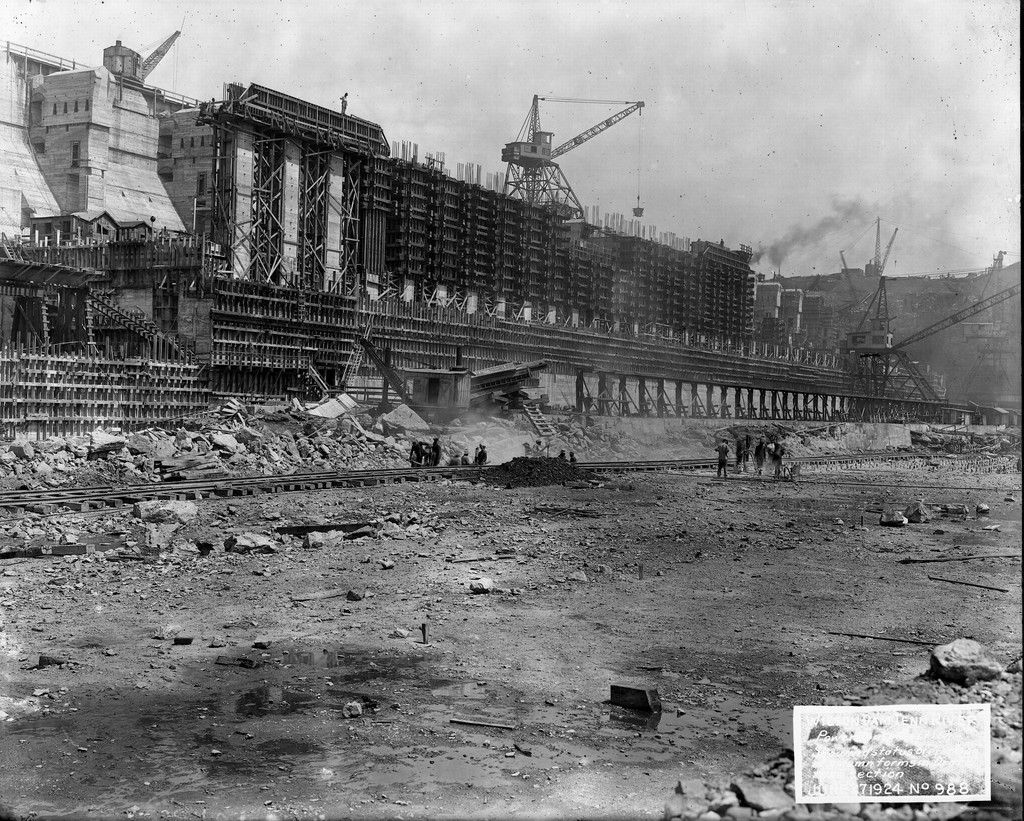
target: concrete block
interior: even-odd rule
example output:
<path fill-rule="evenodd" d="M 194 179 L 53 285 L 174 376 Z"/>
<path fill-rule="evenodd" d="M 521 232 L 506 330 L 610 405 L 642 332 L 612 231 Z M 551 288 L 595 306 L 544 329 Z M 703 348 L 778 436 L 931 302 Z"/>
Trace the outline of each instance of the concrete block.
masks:
<path fill-rule="evenodd" d="M 610 701 L 614 705 L 646 712 L 660 712 L 662 707 L 659 694 L 656 688 L 640 688 L 623 685 L 612 684 L 611 689 L 611 696 Z"/>

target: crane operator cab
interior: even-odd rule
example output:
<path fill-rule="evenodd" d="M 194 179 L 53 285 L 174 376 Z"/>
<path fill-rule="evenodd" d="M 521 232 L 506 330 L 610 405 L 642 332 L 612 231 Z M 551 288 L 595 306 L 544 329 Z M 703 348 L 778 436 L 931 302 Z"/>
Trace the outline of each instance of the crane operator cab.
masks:
<path fill-rule="evenodd" d="M 863 354 L 879 353 L 891 350 L 893 343 L 893 335 L 888 328 L 889 321 L 884 318 L 872 318 L 870 322 L 870 328 L 847 333 L 847 351 Z"/>
<path fill-rule="evenodd" d="M 551 144 L 553 132 L 536 131 L 532 141 L 519 141 L 507 143 L 502 150 L 502 162 L 511 163 L 524 167 L 536 167 L 553 164 L 551 157 Z"/>

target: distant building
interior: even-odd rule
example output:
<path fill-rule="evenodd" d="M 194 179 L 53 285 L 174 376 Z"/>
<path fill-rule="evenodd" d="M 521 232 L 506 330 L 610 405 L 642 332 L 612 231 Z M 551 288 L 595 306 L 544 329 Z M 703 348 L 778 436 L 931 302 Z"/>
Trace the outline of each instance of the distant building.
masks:
<path fill-rule="evenodd" d="M 801 318 L 803 307 L 804 292 L 800 289 L 783 289 L 781 295 L 781 301 L 779 313 L 779 317 L 790 336 L 801 333 Z"/>
<path fill-rule="evenodd" d="M 767 317 L 778 319 L 780 310 L 782 295 L 782 283 L 757 281 L 755 287 L 755 298 L 754 302 L 755 322 Z"/>

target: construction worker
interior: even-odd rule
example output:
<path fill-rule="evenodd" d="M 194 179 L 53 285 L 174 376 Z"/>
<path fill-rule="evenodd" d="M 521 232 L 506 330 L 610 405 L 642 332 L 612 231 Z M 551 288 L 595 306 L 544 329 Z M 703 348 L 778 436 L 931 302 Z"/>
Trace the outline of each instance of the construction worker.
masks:
<path fill-rule="evenodd" d="M 410 459 L 410 465 L 414 467 L 423 465 L 423 454 L 420 442 L 418 441 L 414 441 L 411 447 L 409 459 Z"/>
<path fill-rule="evenodd" d="M 764 438 L 761 437 L 754 449 L 754 455 L 755 467 L 757 475 L 762 475 L 763 469 L 767 454 L 767 446 Z"/>
<path fill-rule="evenodd" d="M 440 465 L 441 459 L 442 449 L 439 442 L 439 438 L 435 437 L 430 450 L 430 463 L 434 466 Z"/>
<path fill-rule="evenodd" d="M 569 462 L 574 465 L 577 464 L 577 458 L 574 452 L 570 451 L 569 456 Z"/>
<path fill-rule="evenodd" d="M 737 437 L 735 458 L 736 462 L 736 471 L 738 474 L 741 470 L 745 470 L 746 451 L 745 442 L 742 437 Z"/>
<path fill-rule="evenodd" d="M 485 445 L 482 442 L 476 449 L 475 461 L 476 465 L 481 466 L 485 465 L 487 462 L 487 454 Z"/>
<path fill-rule="evenodd" d="M 722 439 L 720 443 L 716 448 L 718 456 L 718 466 L 717 477 L 727 479 L 728 471 L 729 444 L 726 439 Z"/>
<path fill-rule="evenodd" d="M 774 474 L 775 478 L 780 478 L 782 474 L 783 457 L 786 451 L 785 446 L 780 442 L 776 442 L 772 451 L 772 457 L 774 468 Z"/>
<path fill-rule="evenodd" d="M 567 460 L 567 457 L 565 449 L 561 450 L 558 456 L 558 459 L 565 461 Z"/>
<path fill-rule="evenodd" d="M 467 466 L 471 464 L 471 461 L 469 456 L 468 451 L 464 451 L 461 458 L 461 465 Z"/>

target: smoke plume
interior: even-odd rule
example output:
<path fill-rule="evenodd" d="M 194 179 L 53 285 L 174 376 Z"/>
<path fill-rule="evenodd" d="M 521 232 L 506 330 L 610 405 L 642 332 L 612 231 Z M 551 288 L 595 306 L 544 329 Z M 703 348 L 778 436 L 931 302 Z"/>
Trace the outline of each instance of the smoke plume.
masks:
<path fill-rule="evenodd" d="M 833 212 L 809 226 L 793 226 L 779 239 L 766 246 L 760 246 L 754 253 L 752 261 L 756 262 L 765 257 L 773 268 L 778 268 L 791 250 L 813 244 L 832 232 L 843 227 L 845 223 L 854 220 L 862 221 L 867 218 L 867 212 L 860 200 L 842 200 L 837 198 L 832 201 Z"/>

